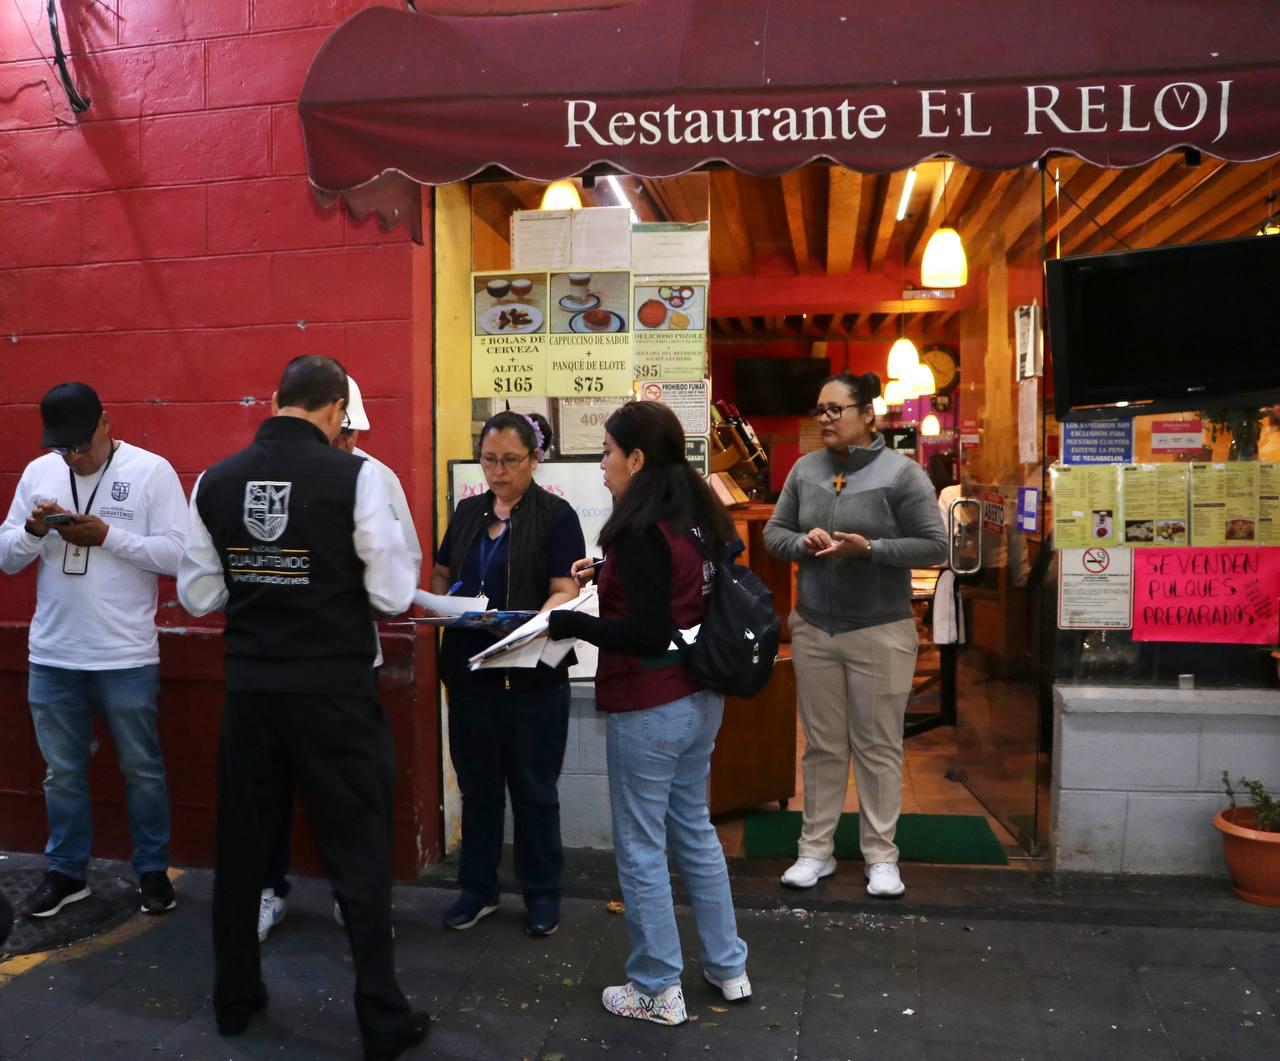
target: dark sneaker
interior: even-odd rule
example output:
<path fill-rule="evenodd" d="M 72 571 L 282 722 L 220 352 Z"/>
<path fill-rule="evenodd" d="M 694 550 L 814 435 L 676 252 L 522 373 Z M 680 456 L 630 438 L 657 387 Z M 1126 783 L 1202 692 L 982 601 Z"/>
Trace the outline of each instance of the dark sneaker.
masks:
<path fill-rule="evenodd" d="M 409 1049 L 423 1040 L 429 1030 L 430 1018 L 426 1011 L 414 1011 L 409 1016 L 408 1025 L 398 1038 L 392 1041 L 391 1045 L 380 1049 L 366 1051 L 366 1061 L 393 1061 Z"/>
<path fill-rule="evenodd" d="M 159 914 L 172 910 L 176 905 L 176 894 L 167 873 L 163 871 L 153 871 L 140 874 L 139 881 L 139 893 L 141 900 L 141 912 L 149 914 Z"/>
<path fill-rule="evenodd" d="M 445 913 L 443 919 L 444 927 L 456 930 L 464 930 L 474 926 L 479 921 L 495 912 L 499 908 L 496 899 L 491 902 L 472 893 L 463 892 L 455 902 Z"/>
<path fill-rule="evenodd" d="M 246 1030 L 253 1015 L 267 1006 L 268 995 L 265 985 L 260 985 L 258 994 L 247 1001 L 226 1007 L 220 1012 L 216 1012 L 216 1021 L 219 1034 L 224 1037 L 236 1037 Z"/>
<path fill-rule="evenodd" d="M 48 870 L 45 875 L 42 882 L 25 897 L 20 906 L 19 911 L 25 917 L 49 917 L 55 915 L 66 905 L 89 897 L 90 891 L 85 880 L 72 878 L 56 870 Z"/>
<path fill-rule="evenodd" d="M 558 928 L 560 917 L 560 903 L 558 897 L 538 897 L 528 901 L 525 925 L 525 930 L 528 935 L 535 937 L 544 937 L 553 934 Z"/>

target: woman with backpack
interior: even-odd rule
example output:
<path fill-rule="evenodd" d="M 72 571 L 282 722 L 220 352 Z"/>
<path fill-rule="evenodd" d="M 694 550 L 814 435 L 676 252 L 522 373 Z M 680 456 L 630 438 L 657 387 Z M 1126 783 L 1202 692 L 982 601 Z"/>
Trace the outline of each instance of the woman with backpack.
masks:
<path fill-rule="evenodd" d="M 891 899 L 903 893 L 894 838 L 901 807 L 904 715 L 914 673 L 919 638 L 911 610 L 911 567 L 930 567 L 946 559 L 946 537 L 931 482 L 917 462 L 888 448 L 876 430 L 872 400 L 882 392 L 876 374 L 842 374 L 825 381 L 811 414 L 819 423 L 824 449 L 804 455 L 791 470 L 764 533 L 765 547 L 778 558 L 799 563 L 796 607 L 789 619 L 800 718 L 807 745 L 803 754 L 804 809 L 797 861 L 782 875 L 782 884 L 804 889 L 835 872 L 834 838 L 845 798 L 851 753 L 859 802 L 860 838 L 869 895 Z"/>
<path fill-rule="evenodd" d="M 752 991 L 746 973 L 747 946 L 739 937 L 723 852 L 705 802 L 710 757 L 723 714 L 723 697 L 691 680 L 671 642 L 676 630 L 697 626 L 704 615 L 718 557 L 736 534 L 726 511 L 685 458 L 685 436 L 675 413 L 659 402 L 631 402 L 616 410 L 606 421 L 602 470 L 615 507 L 599 538 L 606 557 L 599 571 L 599 619 L 572 610 L 550 613 L 551 638 L 579 637 L 600 647 L 596 679 L 597 708 L 607 713 L 607 758 L 615 854 L 632 952 L 625 967 L 629 982 L 603 990 L 602 1005 L 616 1015 L 675 1025 L 687 1019 L 681 981 L 683 962 L 672 897 L 668 851 L 683 876 L 691 898 L 701 944 L 702 976 L 728 1001 L 748 1000 Z M 573 566 L 580 582 L 589 578 L 593 562 L 586 558 Z"/>

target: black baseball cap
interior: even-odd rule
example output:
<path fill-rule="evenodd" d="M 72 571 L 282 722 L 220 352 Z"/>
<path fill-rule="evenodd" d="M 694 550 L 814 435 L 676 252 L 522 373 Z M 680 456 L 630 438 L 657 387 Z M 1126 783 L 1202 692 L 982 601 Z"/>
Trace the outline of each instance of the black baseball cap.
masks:
<path fill-rule="evenodd" d="M 93 388 L 84 383 L 69 382 L 54 386 L 43 397 L 40 404 L 44 430 L 40 445 L 44 447 L 69 447 L 81 445 L 92 438 L 103 413 L 101 402 Z"/>

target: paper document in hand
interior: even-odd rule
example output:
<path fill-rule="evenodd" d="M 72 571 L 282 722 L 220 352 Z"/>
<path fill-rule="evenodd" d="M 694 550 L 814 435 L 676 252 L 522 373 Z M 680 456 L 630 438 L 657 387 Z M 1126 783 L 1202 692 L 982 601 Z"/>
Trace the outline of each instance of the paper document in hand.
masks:
<path fill-rule="evenodd" d="M 435 594 L 420 589 L 414 592 L 413 603 L 426 610 L 449 616 L 459 616 L 471 612 L 483 612 L 488 610 L 489 602 L 487 597 L 465 597 Z"/>
<path fill-rule="evenodd" d="M 508 635 L 469 659 L 470 669 L 475 670 L 491 667 L 535 667 L 542 657 L 548 625 L 548 613 L 542 611 Z M 576 610 L 595 598 L 595 587 L 589 587 L 576 598 L 553 610 Z M 537 651 L 522 651 L 531 645 Z"/>

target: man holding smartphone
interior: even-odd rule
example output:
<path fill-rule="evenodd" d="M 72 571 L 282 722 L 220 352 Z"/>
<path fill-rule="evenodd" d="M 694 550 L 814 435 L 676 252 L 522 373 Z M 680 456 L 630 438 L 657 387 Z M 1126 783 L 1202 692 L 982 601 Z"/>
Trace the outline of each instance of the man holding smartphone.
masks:
<path fill-rule="evenodd" d="M 75 382 L 56 385 L 41 400 L 42 446 L 52 451 L 26 466 L 0 533 L 0 570 L 14 575 L 38 559 L 36 610 L 29 631 L 29 703 L 38 744 L 48 767 L 44 783 L 49 824 L 48 869 L 43 880 L 18 906 L 20 916 L 49 917 L 90 894 L 86 874 L 92 845 L 92 817 L 88 778 L 95 709 L 109 727 L 123 777 L 142 912 L 157 914 L 172 909 L 177 901 L 167 874 L 170 816 L 165 775 L 157 731 L 158 640 L 155 622 L 159 574 L 175 575 L 184 541 L 185 498 L 176 473 L 164 458 L 111 437 L 110 421 L 92 387 Z"/>

